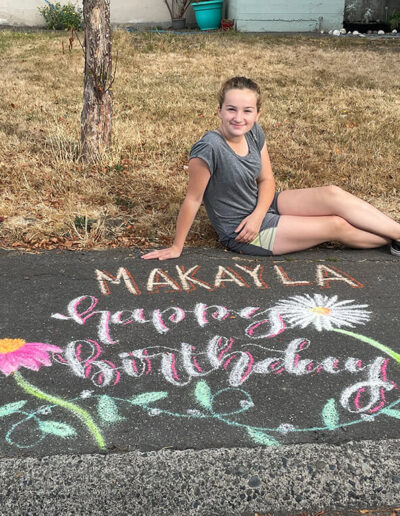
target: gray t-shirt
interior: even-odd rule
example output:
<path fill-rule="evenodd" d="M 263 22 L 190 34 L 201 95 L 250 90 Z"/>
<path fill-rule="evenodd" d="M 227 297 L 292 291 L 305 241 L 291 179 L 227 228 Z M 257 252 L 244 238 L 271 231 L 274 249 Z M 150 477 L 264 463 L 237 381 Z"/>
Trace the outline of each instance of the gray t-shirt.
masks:
<path fill-rule="evenodd" d="M 260 152 L 265 142 L 265 136 L 261 127 L 256 122 L 251 130 L 245 134 L 249 150 L 247 156 L 238 156 L 228 144 L 223 136 L 215 131 L 209 131 L 197 142 L 193 146 L 190 152 L 190 158 L 201 158 L 208 166 L 211 176 L 205 191 L 203 200 L 210 221 L 222 242 L 235 237 L 237 235 L 234 231 L 241 221 L 255 209 L 257 202 L 258 190 L 257 179 L 261 171 L 262 165 Z"/>

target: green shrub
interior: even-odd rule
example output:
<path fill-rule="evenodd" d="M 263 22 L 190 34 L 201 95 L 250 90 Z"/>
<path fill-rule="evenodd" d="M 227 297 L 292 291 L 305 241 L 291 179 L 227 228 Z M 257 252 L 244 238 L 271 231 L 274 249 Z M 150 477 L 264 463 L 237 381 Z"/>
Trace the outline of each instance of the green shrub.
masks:
<path fill-rule="evenodd" d="M 395 11 L 392 16 L 391 16 L 389 21 L 390 21 L 391 28 L 394 29 L 400 30 L 400 11 Z"/>
<path fill-rule="evenodd" d="M 65 30 L 76 29 L 74 30 L 79 30 L 83 27 L 82 14 L 82 10 L 70 2 L 64 5 L 59 2 L 51 3 L 47 0 L 44 1 L 48 4 L 47 5 L 38 9 L 44 18 L 48 29 Z"/>

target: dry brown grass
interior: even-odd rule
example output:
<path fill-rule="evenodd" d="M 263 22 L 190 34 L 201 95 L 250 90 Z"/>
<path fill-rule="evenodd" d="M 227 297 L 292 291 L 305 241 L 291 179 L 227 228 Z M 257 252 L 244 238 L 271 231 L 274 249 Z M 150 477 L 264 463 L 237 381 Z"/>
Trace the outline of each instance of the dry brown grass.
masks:
<path fill-rule="evenodd" d="M 81 49 L 76 41 L 72 52 L 62 53 L 62 41 L 67 42 L 67 34 L 0 32 L 0 242 L 2 246 L 89 248 L 110 245 L 165 245 L 172 237 L 175 220 L 185 190 L 187 157 L 191 146 L 204 132 L 217 126 L 215 95 L 222 80 L 236 74 L 250 76 L 260 83 L 265 93 L 261 124 L 265 130 L 279 189 L 313 186 L 335 183 L 371 202 L 399 221 L 400 155 L 399 39 L 389 40 L 294 36 L 242 35 L 233 33 L 175 35 L 147 33 L 130 34 L 123 31 L 114 33 L 114 51 L 119 53 L 117 76 L 114 86 L 114 143 L 99 166 L 85 166 L 79 160 L 79 145 L 83 58 Z M 217 240 L 202 210 L 190 234 L 189 245 L 214 246 Z"/>

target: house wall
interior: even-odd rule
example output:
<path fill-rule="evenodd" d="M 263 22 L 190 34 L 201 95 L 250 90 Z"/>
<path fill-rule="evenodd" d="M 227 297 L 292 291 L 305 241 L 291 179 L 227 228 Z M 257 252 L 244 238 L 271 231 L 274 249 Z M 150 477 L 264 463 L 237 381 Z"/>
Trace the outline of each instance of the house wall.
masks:
<path fill-rule="evenodd" d="M 235 20 L 237 30 L 243 31 L 266 32 L 307 32 L 311 31 L 337 29 L 343 26 L 344 0 L 234 0 L 230 0 L 228 10 L 228 17 Z"/>
<path fill-rule="evenodd" d="M 381 16 L 382 4 L 388 5 L 391 10 L 393 5 L 400 4 L 400 0 L 227 0 L 225 16 L 235 20 L 237 29 L 243 31 L 272 31 L 283 32 L 325 30 L 342 27 L 345 1 L 347 6 L 353 6 L 353 12 L 360 13 L 366 9 L 367 4 Z M 111 22 L 115 25 L 147 26 L 158 25 L 166 27 L 170 25 L 170 18 L 168 10 L 163 0 L 111 0 Z M 0 26 L 44 26 L 44 21 L 37 8 L 47 5 L 43 0 L 0 0 Z M 192 7 L 189 7 L 186 16 L 188 25 L 195 25 L 195 19 Z M 76 0 L 76 5 L 82 5 L 82 0 Z M 60 0 L 65 4 L 67 0 Z"/>
<path fill-rule="evenodd" d="M 153 25 L 170 26 L 170 17 L 169 12 L 163 0 L 111 0 L 110 8 L 111 18 L 111 23 L 115 25 L 139 25 L 149 26 Z M 42 0 L 0 0 L 0 25 L 5 26 L 27 26 L 40 27 L 44 26 L 44 22 L 43 18 L 39 12 L 37 7 L 42 7 L 47 4 Z M 186 16 L 187 24 L 195 24 L 193 9 L 189 7 Z M 76 5 L 82 6 L 82 0 L 76 2 L 72 1 Z M 61 3 L 67 3 L 67 0 L 61 0 Z"/>

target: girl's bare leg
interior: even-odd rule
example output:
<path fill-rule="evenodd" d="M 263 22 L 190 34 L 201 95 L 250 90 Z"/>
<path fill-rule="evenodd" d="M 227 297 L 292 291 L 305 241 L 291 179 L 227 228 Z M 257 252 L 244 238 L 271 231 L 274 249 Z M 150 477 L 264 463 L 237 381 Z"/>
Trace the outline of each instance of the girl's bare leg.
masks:
<path fill-rule="evenodd" d="M 371 205 L 336 186 L 328 186 L 314 188 L 283 191 L 278 198 L 278 206 L 279 210 L 282 215 L 287 215 L 304 217 L 327 216 L 339 216 L 354 227 L 369 233 L 383 237 L 389 240 L 400 240 L 400 224 L 378 210 Z M 366 239 L 365 244 L 370 242 L 369 236 L 365 235 Z M 323 241 L 331 240 L 332 238 L 328 236 Z M 355 237 L 357 242 L 362 235 L 359 235 Z M 381 240 L 381 245 L 387 242 Z"/>
<path fill-rule="evenodd" d="M 303 250 L 328 241 L 337 241 L 354 248 L 373 248 L 382 246 L 390 243 L 391 239 L 356 228 L 341 217 L 333 215 L 321 216 L 302 216 L 282 215 L 279 221 L 273 249 L 273 254 L 278 255 Z"/>

